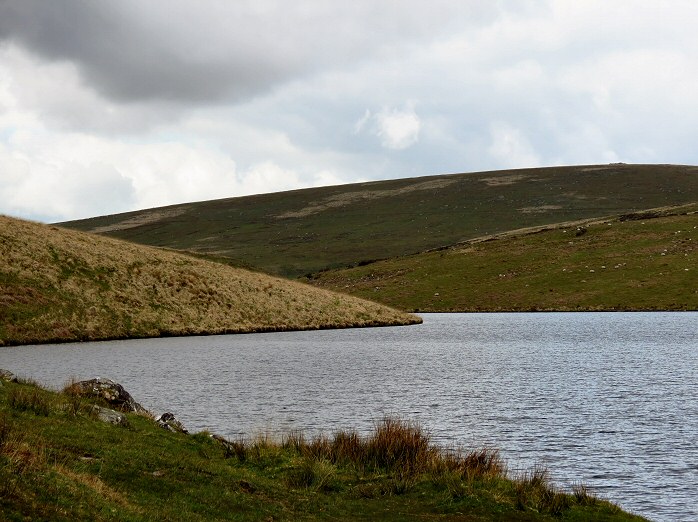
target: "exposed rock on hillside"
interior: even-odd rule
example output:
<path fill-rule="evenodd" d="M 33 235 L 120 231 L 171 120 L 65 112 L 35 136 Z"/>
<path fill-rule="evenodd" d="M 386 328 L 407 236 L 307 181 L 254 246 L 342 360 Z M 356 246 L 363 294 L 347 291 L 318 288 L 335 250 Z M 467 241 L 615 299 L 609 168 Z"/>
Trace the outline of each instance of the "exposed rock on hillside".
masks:
<path fill-rule="evenodd" d="M 89 396 L 103 399 L 110 405 L 124 412 L 147 413 L 149 412 L 137 402 L 133 398 L 123 387 L 122 385 L 109 379 L 96 378 L 94 379 L 77 382 L 70 385 L 67 391 L 72 394 L 84 396 Z"/>
<path fill-rule="evenodd" d="M 129 426 L 128 420 L 124 414 L 120 412 L 107 408 L 102 407 L 95 405 L 92 409 L 93 413 L 96 417 L 100 421 L 118 426 L 127 427 Z"/>
<path fill-rule="evenodd" d="M 172 432 L 188 434 L 189 432 L 177 418 L 170 412 L 166 412 L 155 418 L 155 422 L 162 428 Z"/>

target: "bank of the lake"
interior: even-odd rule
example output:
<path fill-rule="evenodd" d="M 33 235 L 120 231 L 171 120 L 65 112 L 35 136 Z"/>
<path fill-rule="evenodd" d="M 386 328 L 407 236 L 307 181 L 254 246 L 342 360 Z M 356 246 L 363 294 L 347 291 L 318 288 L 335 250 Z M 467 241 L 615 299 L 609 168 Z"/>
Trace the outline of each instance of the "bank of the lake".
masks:
<path fill-rule="evenodd" d="M 457 454 L 445 451 L 431 444 L 427 432 L 410 423 L 389 418 L 378 423 L 371 435 L 363 437 L 349 431 L 307 440 L 297 433 L 276 442 L 263 437 L 248 442 L 216 440 L 207 433 L 190 434 L 169 432 L 156 425 L 147 415 L 125 414 L 126 422 L 116 426 L 97 418 L 93 399 L 67 392 L 50 392 L 28 382 L 0 382 L 0 513 L 5 520 L 134 520 L 408 520 L 416 518 L 447 520 L 520 520 L 525 521 L 570 520 L 639 521 L 644 519 L 623 512 L 617 507 L 594 496 L 580 484 L 568 495 L 551 486 L 544 472 L 538 470 L 508 478 L 504 464 L 493 449 Z"/>
<path fill-rule="evenodd" d="M 420 322 L 417 317 L 361 299 L 320 290 L 306 285 L 199 259 L 165 250 L 146 247 L 104 237 L 0 216 L 0 345 L 171 336 L 356 327 L 409 324 Z"/>

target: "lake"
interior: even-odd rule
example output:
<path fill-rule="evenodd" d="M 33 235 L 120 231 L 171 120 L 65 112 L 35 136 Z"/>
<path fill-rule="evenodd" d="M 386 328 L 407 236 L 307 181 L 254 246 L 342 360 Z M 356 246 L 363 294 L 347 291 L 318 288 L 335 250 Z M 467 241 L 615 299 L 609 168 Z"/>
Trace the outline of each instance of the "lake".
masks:
<path fill-rule="evenodd" d="M 673 313 L 424 314 L 422 326 L 157 339 L 95 343 L 0 348 L 0 366 L 53 387 L 61 387 L 71 378 L 109 377 L 121 383 L 142 405 L 154 412 L 172 411 L 191 431 L 208 430 L 232 438 L 301 429 L 310 434 L 344 428 L 368 431 L 383 415 L 395 415 L 420 422 L 440 445 L 499 448 L 511 471 L 545 464 L 557 484 L 564 487 L 580 482 L 624 508 L 657 521 L 698 521 L 698 338 L 698 313 Z"/>

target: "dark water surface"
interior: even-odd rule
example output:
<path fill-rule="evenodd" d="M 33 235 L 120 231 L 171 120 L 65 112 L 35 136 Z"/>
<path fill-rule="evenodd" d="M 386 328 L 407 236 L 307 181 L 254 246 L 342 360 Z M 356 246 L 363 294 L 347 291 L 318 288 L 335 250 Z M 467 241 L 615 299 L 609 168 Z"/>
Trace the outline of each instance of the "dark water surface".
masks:
<path fill-rule="evenodd" d="M 71 378 L 85 379 L 100 376 L 118 380 L 145 407 L 155 412 L 173 411 L 192 432 L 204 429 L 230 437 L 302 429 L 311 434 L 349 427 L 365 432 L 386 413 L 421 422 L 443 446 L 498 447 L 512 470 L 544 464 L 561 487 L 584 482 L 597 493 L 632 511 L 658 521 L 698 521 L 698 313 L 684 313 L 425 314 L 423 325 L 406 327 L 179 338 L 6 348 L 0 348 L 0 367 L 58 388 Z"/>

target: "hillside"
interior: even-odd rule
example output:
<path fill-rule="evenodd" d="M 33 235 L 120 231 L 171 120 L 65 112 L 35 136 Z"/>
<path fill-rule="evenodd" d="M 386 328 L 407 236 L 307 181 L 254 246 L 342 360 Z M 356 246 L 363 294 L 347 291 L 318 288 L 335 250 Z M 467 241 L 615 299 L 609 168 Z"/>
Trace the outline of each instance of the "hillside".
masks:
<path fill-rule="evenodd" d="M 649 208 L 698 202 L 698 167 L 685 166 L 612 164 L 608 165 L 543 168 L 446 175 L 317 188 L 270 194 L 185 204 L 65 223 L 66 227 L 103 234 L 149 245 L 181 249 L 214 256 L 224 261 L 241 266 L 251 266 L 269 273 L 294 277 L 325 269 L 350 266 L 371 260 L 407 255 L 509 230 L 575 220 L 622 214 Z"/>
<path fill-rule="evenodd" d="M 198 259 L 172 252 L 131 244 L 121 241 L 0 216 L 0 344 L 21 344 L 45 342 L 176 335 L 309 329 L 408 324 L 418 322 L 418 318 L 363 300 L 335 294 L 306 285 Z"/>
<path fill-rule="evenodd" d="M 406 310 L 435 311 L 694 310 L 698 310 L 698 203 L 678 208 L 666 209 L 586 222 L 569 223 L 471 240 L 445 249 L 392 259 L 350 269 L 324 272 L 313 276 L 311 282 L 317 286 L 371 299 Z"/>

